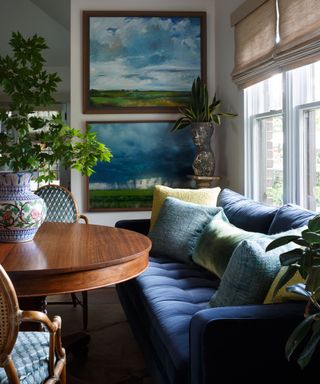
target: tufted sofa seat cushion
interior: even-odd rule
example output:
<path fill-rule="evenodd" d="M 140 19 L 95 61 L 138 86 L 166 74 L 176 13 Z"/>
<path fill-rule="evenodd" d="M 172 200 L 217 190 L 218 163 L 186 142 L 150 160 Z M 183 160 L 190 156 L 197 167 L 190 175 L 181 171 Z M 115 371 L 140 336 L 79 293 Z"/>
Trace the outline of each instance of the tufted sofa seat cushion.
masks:
<path fill-rule="evenodd" d="M 143 322 L 145 335 L 140 334 L 135 336 L 141 340 L 151 340 L 153 351 L 166 369 L 161 373 L 167 375 L 168 383 L 187 383 L 189 375 L 188 369 L 189 353 L 189 327 L 191 319 L 196 312 L 207 307 L 211 297 L 218 287 L 219 281 L 211 274 L 194 264 L 187 264 L 170 260 L 150 257 L 149 267 L 141 276 L 117 286 L 118 293 L 121 301 L 127 303 L 122 307 L 131 309 L 126 315 L 134 321 Z"/>

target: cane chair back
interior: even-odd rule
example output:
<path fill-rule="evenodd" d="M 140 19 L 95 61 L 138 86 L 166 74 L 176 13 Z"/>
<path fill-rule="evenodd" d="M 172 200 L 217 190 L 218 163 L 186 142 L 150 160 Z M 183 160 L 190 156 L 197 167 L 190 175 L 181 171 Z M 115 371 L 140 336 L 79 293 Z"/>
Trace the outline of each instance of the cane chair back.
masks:
<path fill-rule="evenodd" d="M 82 219 L 88 225 L 88 220 L 86 216 L 79 214 L 78 206 L 71 192 L 62 186 L 50 184 L 39 188 L 35 193 L 40 197 L 44 199 L 47 209 L 45 221 L 50 222 L 78 223 Z M 51 302 L 51 304 L 72 304 L 74 307 L 78 304 L 82 306 L 83 310 L 83 328 L 87 330 L 88 318 L 88 295 L 86 291 L 82 291 L 82 301 L 73 292 L 71 295 L 71 301 L 57 302 Z"/>
<path fill-rule="evenodd" d="M 56 316 L 52 323 L 44 313 L 33 311 L 23 311 L 19 309 L 17 297 L 13 286 L 9 277 L 0 264 L 0 374 L 0 383 L 2 384 L 35 383 L 33 384 L 52 383 L 58 381 L 62 383 L 66 383 L 66 361 L 65 352 L 61 344 L 61 319 Z M 19 332 L 19 322 L 28 321 L 39 322 L 46 326 L 49 332 Z"/>
<path fill-rule="evenodd" d="M 80 218 L 84 218 L 84 216 L 79 214 L 78 207 L 76 202 L 71 192 L 67 189 L 61 186 L 57 185 L 46 185 L 39 188 L 36 192 L 37 195 L 44 199 L 47 207 L 47 212 L 46 216 L 45 221 L 50 222 L 54 222 L 77 223 Z"/>

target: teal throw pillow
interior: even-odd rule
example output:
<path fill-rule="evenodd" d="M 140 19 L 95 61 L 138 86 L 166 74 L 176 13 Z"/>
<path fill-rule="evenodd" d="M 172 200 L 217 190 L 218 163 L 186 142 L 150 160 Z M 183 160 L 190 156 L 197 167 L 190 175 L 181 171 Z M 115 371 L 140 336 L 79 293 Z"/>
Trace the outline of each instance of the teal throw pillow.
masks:
<path fill-rule="evenodd" d="M 226 221 L 214 220 L 207 225 L 198 241 L 192 257 L 193 261 L 210 271 L 220 278 L 221 278 L 226 268 L 234 250 L 238 245 L 241 242 L 246 239 L 253 239 L 262 236 L 267 236 L 260 233 L 252 232 L 248 232 L 233 225 Z"/>
<path fill-rule="evenodd" d="M 280 267 L 279 256 L 275 253 L 267 258 L 263 248 L 258 244 L 253 241 L 248 240 L 244 240 L 237 246 L 223 275 L 218 289 L 211 299 L 209 305 L 212 307 L 231 306 L 262 303 L 267 293 L 270 286 Z"/>
<path fill-rule="evenodd" d="M 279 254 L 283 253 L 297 247 L 297 245 L 292 243 L 267 252 L 265 250 L 268 244 L 275 238 L 285 235 L 298 235 L 302 232 L 300 228 L 275 235 L 261 237 L 254 240 L 245 240 L 240 243 L 234 251 L 226 269 L 223 275 L 218 289 L 212 297 L 208 306 L 214 307 L 243 305 L 256 304 L 262 304 L 269 289 L 280 268 Z"/>
<path fill-rule="evenodd" d="M 157 220 L 149 234 L 152 244 L 151 255 L 157 257 L 166 257 L 185 262 L 192 262 L 192 254 L 198 239 L 207 225 L 215 216 L 221 220 L 227 220 L 222 209 L 223 208 L 212 207 L 185 202 L 175 198 L 169 197 L 165 199 L 160 211 Z"/>

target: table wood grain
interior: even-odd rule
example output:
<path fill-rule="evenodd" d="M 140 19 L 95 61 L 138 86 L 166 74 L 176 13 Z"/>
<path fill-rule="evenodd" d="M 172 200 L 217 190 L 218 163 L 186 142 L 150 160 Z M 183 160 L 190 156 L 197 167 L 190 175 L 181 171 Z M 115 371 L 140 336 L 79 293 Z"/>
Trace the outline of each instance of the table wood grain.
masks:
<path fill-rule="evenodd" d="M 98 225 L 54 223 L 43 223 L 32 242 L 20 243 L 0 243 L 0 262 L 8 273 L 15 287 L 18 297 L 44 296 L 72 292 L 78 292 L 97 288 L 127 280 L 138 275 L 145 270 L 148 264 L 148 257 L 152 242 L 145 236 L 132 231 L 116 228 Z"/>

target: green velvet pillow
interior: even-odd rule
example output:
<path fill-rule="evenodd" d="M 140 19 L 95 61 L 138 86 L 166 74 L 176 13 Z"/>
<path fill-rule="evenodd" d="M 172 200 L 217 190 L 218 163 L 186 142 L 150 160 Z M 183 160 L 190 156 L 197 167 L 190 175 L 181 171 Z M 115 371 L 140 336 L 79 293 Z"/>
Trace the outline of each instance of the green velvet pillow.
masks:
<path fill-rule="evenodd" d="M 152 241 L 151 255 L 157 257 L 166 257 L 185 262 L 192 262 L 192 254 L 198 239 L 209 222 L 215 217 L 221 220 L 227 220 L 222 208 L 213 207 L 196 204 L 182 201 L 175 198 L 168 197 L 164 201 L 155 224 L 148 235 Z"/>
<path fill-rule="evenodd" d="M 240 242 L 246 239 L 254 239 L 263 236 L 267 236 L 260 233 L 246 231 L 235 226 L 226 221 L 214 220 L 207 225 L 198 241 L 192 256 L 193 261 L 212 272 L 220 278 L 221 278 L 226 268 L 234 250 Z"/>

